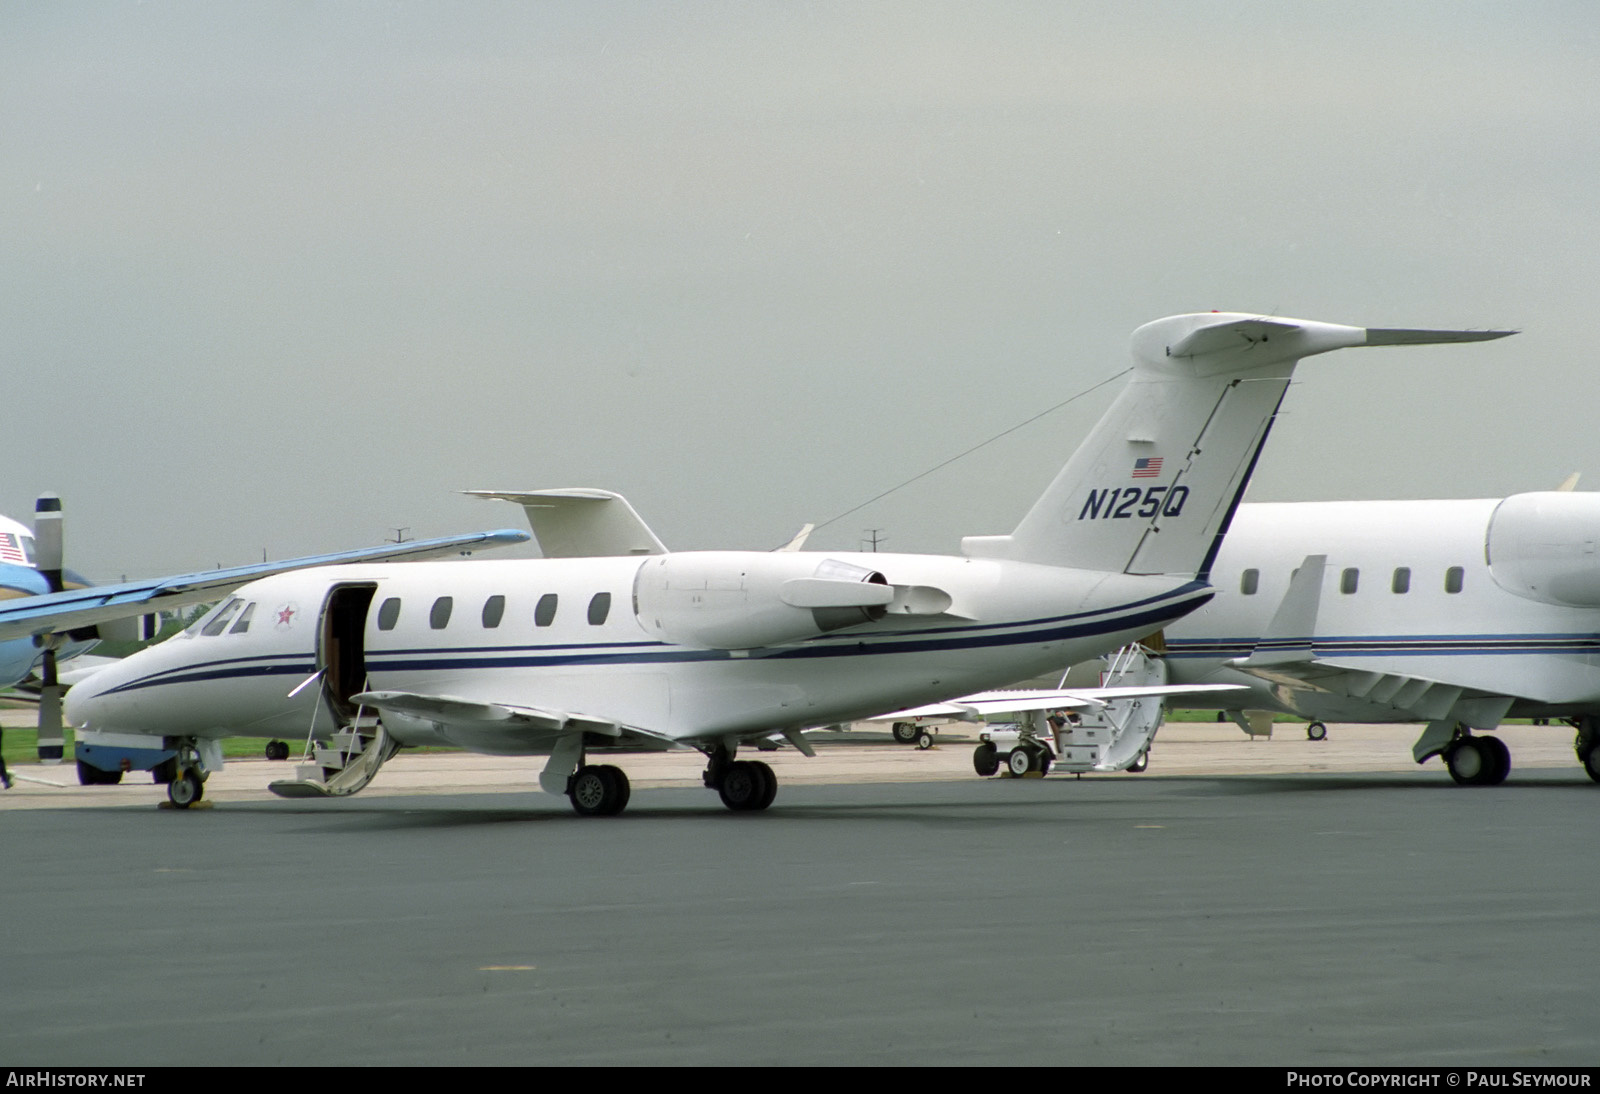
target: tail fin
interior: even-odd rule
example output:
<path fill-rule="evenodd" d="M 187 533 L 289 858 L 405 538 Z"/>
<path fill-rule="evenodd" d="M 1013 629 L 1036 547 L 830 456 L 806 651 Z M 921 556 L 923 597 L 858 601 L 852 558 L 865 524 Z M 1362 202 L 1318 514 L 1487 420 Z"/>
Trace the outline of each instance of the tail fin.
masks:
<path fill-rule="evenodd" d="M 970 555 L 1127 573 L 1207 575 L 1299 359 L 1345 347 L 1475 341 L 1504 337 L 1513 331 L 1440 331 L 1369 329 L 1245 314 L 1204 313 L 1169 317 L 1142 326 L 1132 335 L 1134 370 L 1131 382 L 1009 537 L 968 537 L 962 549 Z"/>

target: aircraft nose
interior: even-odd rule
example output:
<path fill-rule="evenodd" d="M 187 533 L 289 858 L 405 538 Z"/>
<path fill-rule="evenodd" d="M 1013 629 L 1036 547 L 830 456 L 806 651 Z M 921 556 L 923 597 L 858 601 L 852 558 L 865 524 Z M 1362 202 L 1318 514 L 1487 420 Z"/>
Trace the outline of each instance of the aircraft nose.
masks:
<path fill-rule="evenodd" d="M 133 725 L 116 725 L 120 721 L 126 721 L 126 713 L 113 689 L 128 676 L 129 658 L 98 671 L 73 685 L 66 693 L 63 704 L 63 714 L 67 723 L 77 728 L 104 730 L 133 729 Z"/>

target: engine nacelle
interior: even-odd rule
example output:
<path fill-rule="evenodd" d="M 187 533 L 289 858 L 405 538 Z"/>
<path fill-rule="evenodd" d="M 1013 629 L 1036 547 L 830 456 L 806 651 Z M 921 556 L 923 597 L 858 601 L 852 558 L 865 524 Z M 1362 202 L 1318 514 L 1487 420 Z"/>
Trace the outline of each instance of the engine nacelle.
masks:
<path fill-rule="evenodd" d="M 1534 492 L 1505 498 L 1490 517 L 1485 550 L 1494 581 L 1508 592 L 1543 603 L 1584 608 L 1600 607 L 1600 493 Z"/>
<path fill-rule="evenodd" d="M 705 649 L 750 649 L 800 640 L 884 618 L 898 591 L 879 572 L 845 562 L 800 553 L 692 552 L 664 554 L 644 562 L 635 576 L 633 607 L 644 630 L 666 642 Z"/>

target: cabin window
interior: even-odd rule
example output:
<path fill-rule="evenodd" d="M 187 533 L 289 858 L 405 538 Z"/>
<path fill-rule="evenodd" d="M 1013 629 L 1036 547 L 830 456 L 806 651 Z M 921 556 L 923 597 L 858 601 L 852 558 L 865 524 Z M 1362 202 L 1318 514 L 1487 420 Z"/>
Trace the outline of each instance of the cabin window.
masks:
<path fill-rule="evenodd" d="M 505 607 L 505 597 L 501 595 L 493 595 L 486 600 L 482 612 L 482 624 L 485 629 L 497 628 L 502 620 Z"/>
<path fill-rule="evenodd" d="M 556 614 L 558 603 L 557 594 L 549 593 L 541 597 L 536 606 L 535 617 L 535 625 L 541 627 L 547 627 L 552 624 Z"/>
<path fill-rule="evenodd" d="M 1391 586 L 1392 592 L 1396 594 L 1405 594 L 1409 592 L 1411 572 L 1409 567 L 1399 567 L 1394 570 Z"/>
<path fill-rule="evenodd" d="M 220 634 L 232 620 L 234 614 L 243 603 L 236 598 L 232 598 L 225 602 L 222 606 L 200 632 L 204 636 L 214 636 Z"/>
<path fill-rule="evenodd" d="M 597 594 L 592 598 L 588 608 L 588 623 L 597 626 L 602 624 L 606 621 L 611 603 L 611 594 L 607 592 L 602 592 Z"/>
<path fill-rule="evenodd" d="M 429 620 L 431 629 L 442 630 L 446 628 L 450 617 L 453 605 L 453 598 L 448 596 L 437 598 L 431 609 Z"/>
<path fill-rule="evenodd" d="M 1353 594 L 1357 591 L 1359 578 L 1359 568 L 1347 568 L 1342 571 L 1340 581 L 1340 591 L 1344 594 Z"/>
<path fill-rule="evenodd" d="M 1251 568 L 1243 571 L 1241 576 L 1240 591 L 1242 595 L 1253 595 L 1257 593 L 1259 586 L 1259 569 Z"/>
<path fill-rule="evenodd" d="M 231 634 L 242 634 L 247 632 L 255 606 L 255 602 L 249 602 L 238 616 L 237 621 L 228 632 Z"/>
<path fill-rule="evenodd" d="M 388 598 L 383 601 L 378 613 L 378 630 L 383 631 L 389 631 L 394 629 L 397 623 L 402 601 L 398 598 Z"/>
<path fill-rule="evenodd" d="M 1452 594 L 1456 594 L 1462 591 L 1464 580 L 1464 567 L 1456 566 L 1448 569 L 1445 576 L 1445 592 Z"/>

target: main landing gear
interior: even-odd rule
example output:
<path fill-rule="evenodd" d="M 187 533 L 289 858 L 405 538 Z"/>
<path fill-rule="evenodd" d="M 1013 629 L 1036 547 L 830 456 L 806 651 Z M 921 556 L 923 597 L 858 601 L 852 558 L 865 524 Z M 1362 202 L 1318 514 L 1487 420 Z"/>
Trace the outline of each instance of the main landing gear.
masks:
<path fill-rule="evenodd" d="M 1588 716 L 1577 718 L 1574 723 L 1577 733 L 1575 744 L 1576 755 L 1586 774 L 1596 783 L 1600 783 L 1600 719 Z"/>
<path fill-rule="evenodd" d="M 1460 785 L 1481 786 L 1497 785 L 1505 781 L 1511 766 L 1510 750 L 1498 737 L 1462 734 L 1443 754 L 1442 758 L 1453 780 Z"/>
<path fill-rule="evenodd" d="M 895 741 L 905 744 L 915 744 L 919 750 L 926 750 L 932 748 L 935 742 L 932 731 L 914 722 L 904 721 L 900 721 L 892 723 L 891 732 Z"/>
<path fill-rule="evenodd" d="M 612 765 L 583 765 L 569 779 L 567 794 L 575 811 L 584 816 L 612 816 L 621 814 L 631 797 L 631 787 L 626 775 L 622 770 Z"/>
<path fill-rule="evenodd" d="M 733 752 L 725 747 L 719 746 L 707 753 L 708 765 L 702 777 L 706 788 L 717 790 L 725 806 L 734 811 L 761 811 L 771 806 L 777 791 L 777 779 L 771 768 L 762 761 L 737 761 L 733 759 Z"/>

